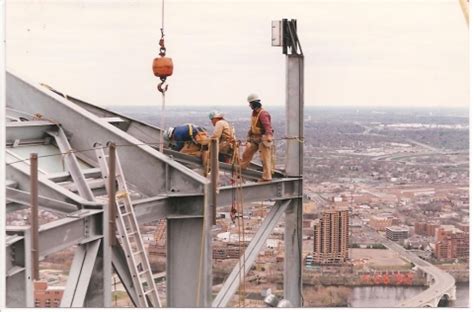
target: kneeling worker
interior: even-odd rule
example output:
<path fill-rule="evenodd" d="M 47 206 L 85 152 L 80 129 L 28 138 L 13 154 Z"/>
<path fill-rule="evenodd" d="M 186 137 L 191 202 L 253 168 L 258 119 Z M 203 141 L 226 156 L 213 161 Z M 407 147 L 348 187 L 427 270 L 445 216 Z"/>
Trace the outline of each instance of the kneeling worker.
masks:
<path fill-rule="evenodd" d="M 209 114 L 209 118 L 215 128 L 213 134 L 211 135 L 211 139 L 214 138 L 218 140 L 219 144 L 219 161 L 227 163 L 231 163 L 232 161 L 234 149 L 235 139 L 234 132 L 230 125 L 224 118 L 224 114 L 216 111 L 214 111 Z"/>
<path fill-rule="evenodd" d="M 272 159 L 273 131 L 271 123 L 271 116 L 267 111 L 263 109 L 259 98 L 255 93 L 248 96 L 247 100 L 252 111 L 250 126 L 247 139 L 247 143 L 244 151 L 242 157 L 241 165 L 242 169 L 247 168 L 255 153 L 259 150 L 263 168 L 263 173 L 262 177 L 259 181 L 272 181 Z"/>

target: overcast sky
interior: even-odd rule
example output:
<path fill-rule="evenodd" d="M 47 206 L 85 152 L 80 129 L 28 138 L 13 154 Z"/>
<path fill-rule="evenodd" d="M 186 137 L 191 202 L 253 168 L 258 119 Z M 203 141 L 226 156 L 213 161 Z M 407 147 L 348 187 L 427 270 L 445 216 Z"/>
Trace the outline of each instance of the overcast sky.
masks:
<path fill-rule="evenodd" d="M 174 75 L 168 79 L 167 105 L 210 105 L 217 107 L 231 105 L 245 105 L 246 95 L 255 92 L 262 96 L 264 105 L 284 105 L 285 58 L 281 53 L 281 48 L 271 47 L 271 21 L 286 18 L 298 19 L 298 32 L 305 56 L 305 104 L 311 106 L 442 107 L 468 107 L 468 30 L 457 0 L 391 0 L 235 1 L 205 1 L 165 0 L 165 31 L 168 56 L 172 57 L 175 65 Z M 147 1 L 47 0 L 15 1 L 9 0 L 6 11 L 7 67 L 34 81 L 46 83 L 71 95 L 99 105 L 160 105 L 162 96 L 155 90 L 158 79 L 152 75 L 151 64 L 158 51 L 161 22 L 161 0 Z"/>

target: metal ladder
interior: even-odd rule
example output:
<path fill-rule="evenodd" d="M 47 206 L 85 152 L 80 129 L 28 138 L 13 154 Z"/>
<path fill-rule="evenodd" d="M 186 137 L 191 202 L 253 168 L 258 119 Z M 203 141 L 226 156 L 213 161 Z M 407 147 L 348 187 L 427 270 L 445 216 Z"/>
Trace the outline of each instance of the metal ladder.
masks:
<path fill-rule="evenodd" d="M 119 159 L 116 153 L 116 180 L 118 185 L 116 195 L 116 223 L 119 236 L 118 240 L 124 251 L 138 300 L 138 307 L 161 307 L 161 304 L 148 259 L 143 243 L 125 179 Z M 107 159 L 110 157 L 105 155 L 104 148 L 97 148 L 96 153 L 103 178 L 106 179 L 109 172 Z M 108 184 L 106 181 L 107 192 L 111 192 L 108 188 Z"/>

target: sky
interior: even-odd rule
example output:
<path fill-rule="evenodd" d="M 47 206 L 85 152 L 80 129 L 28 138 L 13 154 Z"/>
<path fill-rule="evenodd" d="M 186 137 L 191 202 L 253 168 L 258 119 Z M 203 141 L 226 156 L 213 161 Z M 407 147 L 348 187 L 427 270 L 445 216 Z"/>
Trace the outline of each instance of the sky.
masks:
<path fill-rule="evenodd" d="M 165 0 L 164 25 L 167 54 L 174 62 L 174 75 L 168 78 L 169 89 L 166 95 L 166 105 L 180 106 L 199 105 L 218 107 L 245 105 L 248 93 L 257 93 L 265 106 L 285 105 L 285 58 L 280 47 L 271 47 L 271 21 L 286 18 L 297 19 L 299 37 L 305 57 L 305 105 L 318 107 L 466 107 L 469 103 L 469 82 L 468 29 L 457 0 L 317 0 L 309 1 L 257 0 L 253 1 Z M 70 95 L 101 106 L 122 105 L 161 105 L 161 95 L 156 89 L 159 79 L 153 75 L 151 68 L 153 58 L 157 56 L 162 21 L 161 0 L 124 0 L 120 1 L 102 0 L 45 0 L 17 1 L 9 0 L 6 6 L 6 67 L 30 80 L 47 84 Z"/>

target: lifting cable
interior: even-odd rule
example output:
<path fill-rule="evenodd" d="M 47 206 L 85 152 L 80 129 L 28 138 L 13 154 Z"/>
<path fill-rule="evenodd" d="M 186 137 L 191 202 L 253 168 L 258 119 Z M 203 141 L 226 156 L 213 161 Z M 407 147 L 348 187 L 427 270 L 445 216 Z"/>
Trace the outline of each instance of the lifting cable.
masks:
<path fill-rule="evenodd" d="M 172 59 L 166 56 L 166 50 L 164 38 L 164 11 L 165 7 L 164 4 L 164 0 L 162 0 L 162 18 L 161 37 L 159 41 L 159 47 L 160 45 L 159 54 L 160 57 L 154 58 L 152 68 L 155 76 L 159 77 L 161 81 L 157 86 L 158 91 L 162 94 L 162 102 L 160 118 L 160 125 L 161 131 L 159 148 L 160 152 L 163 152 L 164 140 L 163 135 L 165 119 L 165 93 L 168 89 L 168 85 L 163 86 L 168 76 L 171 76 L 173 72 L 173 64 Z"/>

